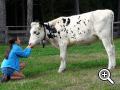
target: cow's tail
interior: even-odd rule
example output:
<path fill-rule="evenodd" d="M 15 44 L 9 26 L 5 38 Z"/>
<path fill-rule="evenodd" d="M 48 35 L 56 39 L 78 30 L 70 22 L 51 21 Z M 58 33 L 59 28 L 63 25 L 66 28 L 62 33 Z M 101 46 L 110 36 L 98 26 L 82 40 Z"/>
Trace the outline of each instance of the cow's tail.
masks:
<path fill-rule="evenodd" d="M 114 14 L 112 10 L 111 15 L 111 42 L 113 45 L 113 31 L 114 19 Z"/>
<path fill-rule="evenodd" d="M 109 21 L 110 28 L 110 32 L 109 35 L 110 33 L 111 44 L 113 44 L 113 30 L 114 18 L 114 12 L 112 10 L 108 10 L 108 13 L 107 18 L 110 18 L 108 19 Z"/>

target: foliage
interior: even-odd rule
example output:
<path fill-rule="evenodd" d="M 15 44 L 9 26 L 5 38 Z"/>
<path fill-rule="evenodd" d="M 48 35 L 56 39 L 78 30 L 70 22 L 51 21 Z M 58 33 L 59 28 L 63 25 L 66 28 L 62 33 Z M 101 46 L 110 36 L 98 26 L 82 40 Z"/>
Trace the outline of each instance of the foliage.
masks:
<path fill-rule="evenodd" d="M 33 20 L 47 21 L 54 19 L 61 16 L 68 16 L 76 14 L 76 5 L 75 0 L 33 0 Z M 27 22 L 26 17 L 27 19 L 27 0 L 6 0 L 7 20 L 7 25 L 25 25 Z M 80 13 L 83 13 L 99 9 L 112 9 L 115 13 L 115 20 L 117 20 L 118 10 L 118 1 L 120 0 L 79 0 L 79 5 Z"/>
<path fill-rule="evenodd" d="M 75 14 L 75 9 L 76 5 L 75 4 L 75 0 L 58 0 L 60 1 L 56 0 L 41 0 L 40 3 L 41 1 L 41 5 L 43 8 L 42 7 L 44 15 L 44 20 L 46 21 L 56 18 L 60 16 L 67 16 Z M 117 7 L 118 9 L 118 0 L 79 0 L 79 5 L 80 3 L 79 7 L 80 9 L 80 13 L 83 13 L 99 9 L 110 9 L 114 11 L 115 13 L 115 17 L 117 18 L 118 11 Z M 53 5 L 52 3 L 53 6 L 51 8 L 51 1 L 53 1 Z M 52 14 L 53 12 L 54 14 L 54 16 L 52 16 Z M 52 12 L 51 11 L 53 9 L 55 10 Z M 43 2 L 45 3 L 42 3 Z"/>

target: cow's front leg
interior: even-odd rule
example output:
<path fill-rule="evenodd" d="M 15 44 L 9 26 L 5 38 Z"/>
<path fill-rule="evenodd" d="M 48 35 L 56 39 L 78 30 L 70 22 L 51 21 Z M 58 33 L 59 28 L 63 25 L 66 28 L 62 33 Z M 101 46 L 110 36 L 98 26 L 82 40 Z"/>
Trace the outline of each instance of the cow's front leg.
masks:
<path fill-rule="evenodd" d="M 60 45 L 60 55 L 61 63 L 58 71 L 59 73 L 63 72 L 66 68 L 66 55 L 67 49 L 67 45 Z"/>

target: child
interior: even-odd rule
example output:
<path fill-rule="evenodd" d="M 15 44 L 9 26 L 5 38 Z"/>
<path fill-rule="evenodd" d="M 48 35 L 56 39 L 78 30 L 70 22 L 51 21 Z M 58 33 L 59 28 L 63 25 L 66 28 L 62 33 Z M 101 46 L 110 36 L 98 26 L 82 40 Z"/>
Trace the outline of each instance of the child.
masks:
<path fill-rule="evenodd" d="M 25 64 L 26 63 L 20 63 L 19 60 L 20 57 L 26 57 L 26 58 L 30 55 L 31 51 L 32 45 L 28 45 L 23 51 L 22 48 L 20 46 L 21 41 L 19 37 L 15 37 L 9 40 L 9 48 L 10 49 L 6 50 L 5 57 L 1 65 L 1 70 L 3 74 L 2 79 L 1 77 L 1 82 L 5 82 L 11 80 L 9 79 L 14 79 L 19 78 L 19 79 L 24 77 L 24 76 L 20 71 L 21 68 L 24 68 Z"/>

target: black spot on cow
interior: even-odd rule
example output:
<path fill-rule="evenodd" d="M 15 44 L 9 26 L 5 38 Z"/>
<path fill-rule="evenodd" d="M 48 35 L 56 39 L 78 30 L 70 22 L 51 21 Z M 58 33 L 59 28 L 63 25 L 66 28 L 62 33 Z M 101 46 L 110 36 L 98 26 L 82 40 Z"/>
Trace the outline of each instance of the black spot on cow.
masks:
<path fill-rule="evenodd" d="M 62 26 L 65 27 L 65 25 Z"/>
<path fill-rule="evenodd" d="M 75 35 L 74 35 L 70 38 L 76 39 Z"/>
<path fill-rule="evenodd" d="M 63 25 L 60 25 L 60 27 L 63 27 Z"/>
<path fill-rule="evenodd" d="M 70 23 L 70 19 L 68 18 L 66 26 L 68 26 Z"/>
<path fill-rule="evenodd" d="M 80 16 L 77 18 L 80 19 Z"/>
<path fill-rule="evenodd" d="M 89 23 L 89 20 L 88 21 Z"/>
<path fill-rule="evenodd" d="M 66 19 L 63 18 L 62 21 L 63 19 L 63 23 L 66 23 Z"/>
<path fill-rule="evenodd" d="M 73 31 L 70 32 L 73 33 Z"/>
<path fill-rule="evenodd" d="M 58 31 L 59 36 L 61 39 L 60 31 Z"/>
<path fill-rule="evenodd" d="M 60 31 L 58 31 L 58 34 L 60 34 Z"/>
<path fill-rule="evenodd" d="M 54 26 L 50 26 L 49 25 L 45 26 L 49 32 L 49 34 L 47 34 L 48 38 L 55 38 L 56 37 L 55 33 L 57 33 L 57 31 L 55 27 Z"/>
<path fill-rule="evenodd" d="M 66 28 L 64 28 L 64 33 L 66 30 Z"/>
<path fill-rule="evenodd" d="M 77 29 L 80 30 L 80 28 Z"/>
<path fill-rule="evenodd" d="M 86 26 L 86 22 L 84 21 L 85 26 Z"/>
<path fill-rule="evenodd" d="M 66 33 L 68 33 L 68 30 L 66 30 Z"/>
<path fill-rule="evenodd" d="M 53 38 L 53 36 L 50 32 L 50 34 L 47 34 L 48 38 Z"/>
<path fill-rule="evenodd" d="M 52 28 L 51 31 L 52 29 L 52 33 L 57 33 L 57 32 L 56 28 Z"/>
<path fill-rule="evenodd" d="M 49 34 L 47 34 L 48 38 L 53 38 L 58 37 L 52 33 Z"/>
<path fill-rule="evenodd" d="M 74 38 L 76 35 L 77 34 L 73 34 Z"/>
<path fill-rule="evenodd" d="M 79 32 L 79 35 L 83 33 Z"/>
<path fill-rule="evenodd" d="M 76 23 L 79 24 L 80 24 L 81 20 L 80 20 Z"/>

